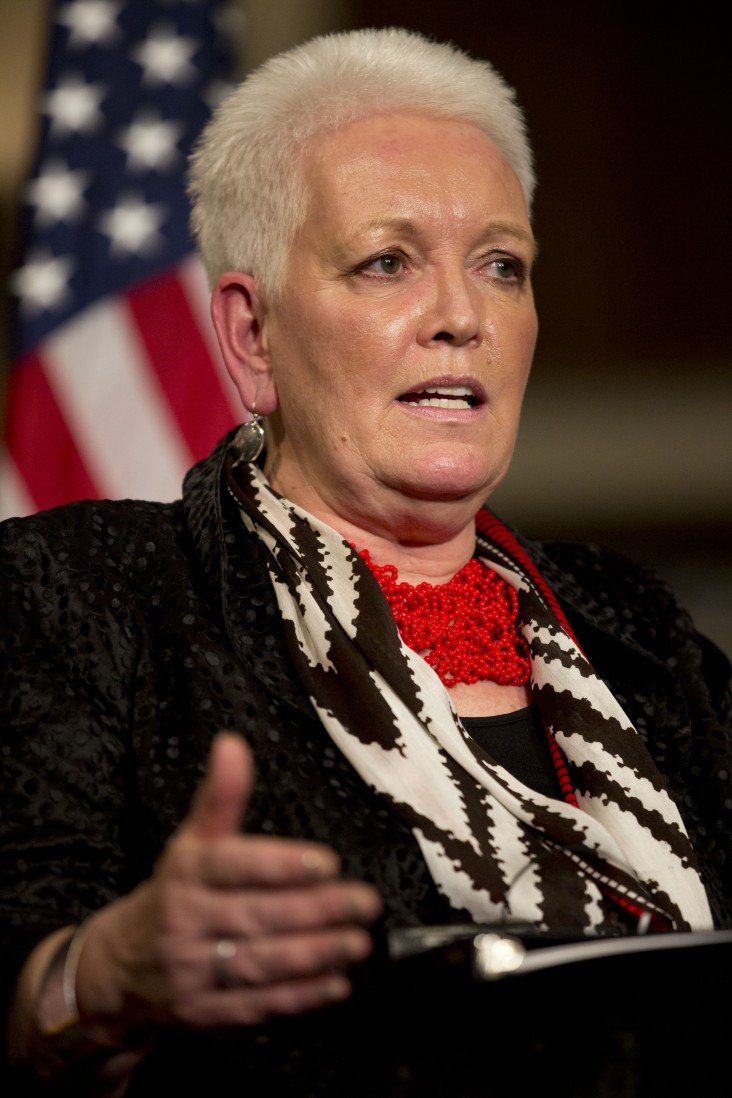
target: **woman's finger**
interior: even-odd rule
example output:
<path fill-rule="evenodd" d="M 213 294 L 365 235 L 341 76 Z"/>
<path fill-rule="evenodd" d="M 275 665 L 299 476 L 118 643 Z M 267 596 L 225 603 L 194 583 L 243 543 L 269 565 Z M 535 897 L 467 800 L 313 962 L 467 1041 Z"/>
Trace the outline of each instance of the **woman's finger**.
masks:
<path fill-rule="evenodd" d="M 188 1027 L 201 1027 L 243 1025 L 257 1025 L 275 1017 L 293 1015 L 308 1011 L 321 1009 L 347 998 L 352 992 L 351 982 L 345 974 L 338 972 L 329 972 L 318 976 L 286 981 L 259 988 L 245 987 L 228 989 L 212 988 L 196 996 L 184 996 L 175 1005 L 175 1019 Z"/>
<path fill-rule="evenodd" d="M 339 860 L 333 851 L 320 844 L 242 835 L 239 830 L 253 789 L 254 767 L 250 750 L 242 737 L 235 733 L 221 732 L 214 738 L 210 752 L 208 769 L 192 800 L 189 813 L 171 841 L 163 859 L 164 868 L 189 879 L 199 878 L 204 882 L 217 887 L 244 887 L 251 884 L 288 884 L 333 876 L 339 871 Z"/>
<path fill-rule="evenodd" d="M 341 926 L 369 924 L 380 915 L 382 906 L 378 891 L 365 882 L 334 879 L 309 886 L 287 889 L 212 890 L 207 887 L 171 889 L 165 903 L 169 916 L 166 923 L 170 930 L 183 934 L 190 930 L 189 937 L 226 936 L 255 938 L 272 934 L 314 931 Z"/>
<path fill-rule="evenodd" d="M 213 988 L 220 990 L 245 987 L 260 988 L 287 980 L 300 979 L 339 970 L 362 961 L 371 953 L 373 946 L 370 934 L 364 929 L 351 927 L 300 934 L 280 935 L 249 939 L 224 936 L 169 944 L 165 959 L 171 990 L 171 999 L 208 992 Z"/>
<path fill-rule="evenodd" d="M 200 839 L 215 839 L 225 835 L 233 835 L 238 833 L 253 787 L 253 763 L 250 750 L 241 736 L 226 731 L 215 736 L 211 747 L 207 771 L 193 798 L 188 816 L 181 826 L 182 831 L 188 830 Z"/>
<path fill-rule="evenodd" d="M 371 953 L 373 946 L 370 934 L 359 927 L 306 934 L 290 934 L 249 939 L 221 938 L 204 944 L 203 964 L 212 984 L 221 988 L 264 987 L 287 980 L 300 979 L 339 970 L 362 961 Z"/>
<path fill-rule="evenodd" d="M 339 857 L 329 848 L 315 843 L 257 835 L 231 835 L 212 841 L 202 842 L 185 829 L 176 835 L 169 846 L 167 867 L 173 875 L 219 889 L 230 889 L 303 885 L 336 876 L 340 868 Z"/>

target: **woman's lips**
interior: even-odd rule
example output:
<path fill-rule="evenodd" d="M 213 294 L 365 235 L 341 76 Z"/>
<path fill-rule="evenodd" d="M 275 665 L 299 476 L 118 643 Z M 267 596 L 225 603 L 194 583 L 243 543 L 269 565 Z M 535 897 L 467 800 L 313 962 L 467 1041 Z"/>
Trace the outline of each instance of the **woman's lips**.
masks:
<path fill-rule="evenodd" d="M 475 386 L 471 384 L 444 384 L 433 382 L 429 382 L 417 389 L 405 393 L 398 397 L 398 402 L 417 408 L 437 408 L 455 411 L 470 410 L 485 402 L 482 394 L 478 393 Z"/>

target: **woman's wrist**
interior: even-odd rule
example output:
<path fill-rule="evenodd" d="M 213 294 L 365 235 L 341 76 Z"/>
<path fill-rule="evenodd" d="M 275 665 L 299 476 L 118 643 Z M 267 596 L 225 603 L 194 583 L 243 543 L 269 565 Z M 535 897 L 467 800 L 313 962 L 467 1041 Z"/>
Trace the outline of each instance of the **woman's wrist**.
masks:
<path fill-rule="evenodd" d="M 39 1032 L 42 1037 L 52 1040 L 78 1037 L 82 1031 L 76 997 L 76 972 L 78 961 L 88 930 L 88 920 L 74 928 L 70 929 L 54 953 L 41 979 L 37 996 L 35 1013 Z"/>
<path fill-rule="evenodd" d="M 55 1046 L 59 1053 L 73 1057 L 74 1053 L 83 1054 L 96 1048 L 108 1048 L 114 1052 L 125 1046 L 113 1040 L 103 1028 L 82 1023 L 76 993 L 78 963 L 88 935 L 92 916 L 68 932 L 58 946 L 41 978 L 36 1000 L 35 1014 L 38 1031 L 41 1037 Z"/>
<path fill-rule="evenodd" d="M 76 978 L 79 959 L 85 944 L 92 917 L 75 927 L 71 927 L 54 949 L 37 985 L 33 1014 L 35 1037 L 26 1048 L 25 1062 L 38 1077 L 56 1080 L 64 1094 L 69 1086 L 72 1090 L 83 1079 L 84 1093 L 104 1095 L 109 1097 L 124 1094 L 132 1071 L 143 1059 L 152 1043 L 150 1039 L 122 1044 L 112 1039 L 104 1027 L 92 1025 L 82 1020 L 76 995 Z"/>

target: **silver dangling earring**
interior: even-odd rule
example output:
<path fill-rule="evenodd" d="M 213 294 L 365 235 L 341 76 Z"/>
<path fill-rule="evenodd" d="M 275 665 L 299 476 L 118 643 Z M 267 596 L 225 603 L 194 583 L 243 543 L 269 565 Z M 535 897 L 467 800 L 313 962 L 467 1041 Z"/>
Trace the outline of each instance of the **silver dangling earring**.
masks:
<path fill-rule="evenodd" d="M 235 465 L 244 462 L 250 463 L 256 461 L 262 451 L 264 444 L 264 437 L 263 417 L 258 414 L 253 403 L 252 412 L 252 418 L 241 426 L 232 440 L 231 447 L 236 459 Z"/>

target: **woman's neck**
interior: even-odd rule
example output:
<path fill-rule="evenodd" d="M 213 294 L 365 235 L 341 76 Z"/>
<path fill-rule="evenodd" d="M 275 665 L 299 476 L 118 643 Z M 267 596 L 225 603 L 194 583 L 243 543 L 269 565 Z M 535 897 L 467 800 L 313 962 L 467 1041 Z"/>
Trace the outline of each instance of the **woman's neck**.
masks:
<path fill-rule="evenodd" d="M 446 584 L 467 562 L 473 555 L 475 546 L 475 526 L 472 520 L 469 525 L 444 540 L 434 542 L 400 541 L 399 539 L 376 535 L 369 531 L 351 528 L 347 531 L 339 529 L 340 533 L 360 551 L 367 548 L 372 562 L 377 565 L 393 565 L 397 570 L 400 581 L 416 585 L 425 581 L 431 584 Z"/>
<path fill-rule="evenodd" d="M 447 500 L 413 499 L 395 490 L 365 491 L 360 497 L 348 492 L 324 494 L 313 489 L 303 491 L 280 475 L 277 463 L 268 461 L 265 471 L 272 487 L 286 498 L 331 527 L 359 550 L 367 549 L 373 562 L 379 565 L 390 564 L 397 568 L 400 580 L 415 585 L 424 581 L 434 584 L 447 583 L 473 556 L 475 545 L 475 515 L 484 497 L 477 492 L 470 497 Z"/>

